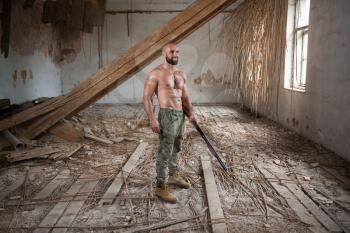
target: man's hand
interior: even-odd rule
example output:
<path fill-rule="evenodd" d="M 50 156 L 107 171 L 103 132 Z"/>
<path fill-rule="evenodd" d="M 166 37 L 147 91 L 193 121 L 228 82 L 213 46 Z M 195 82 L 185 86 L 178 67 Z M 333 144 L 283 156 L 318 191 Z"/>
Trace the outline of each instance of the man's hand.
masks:
<path fill-rule="evenodd" d="M 195 123 L 196 121 L 196 117 L 194 112 L 192 111 L 189 116 L 189 119 L 191 123 Z"/>
<path fill-rule="evenodd" d="M 157 119 L 155 119 L 150 122 L 151 126 L 153 132 L 160 134 L 161 131 L 159 123 Z"/>

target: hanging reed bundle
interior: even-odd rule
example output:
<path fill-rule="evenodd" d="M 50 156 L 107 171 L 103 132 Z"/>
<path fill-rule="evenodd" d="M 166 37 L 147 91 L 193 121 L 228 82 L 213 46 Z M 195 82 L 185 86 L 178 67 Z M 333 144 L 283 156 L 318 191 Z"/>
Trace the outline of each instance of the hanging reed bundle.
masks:
<path fill-rule="evenodd" d="M 218 47 L 230 58 L 226 60 L 225 71 L 226 82 L 231 84 L 228 88 L 236 93 L 238 98 L 237 101 L 250 108 L 252 112 L 256 113 L 261 109 L 266 110 L 271 103 L 271 96 L 278 99 L 278 89 L 280 77 L 283 72 L 285 41 L 285 28 L 286 24 L 288 0 L 246 0 L 224 21 L 224 26 L 221 32 Z"/>

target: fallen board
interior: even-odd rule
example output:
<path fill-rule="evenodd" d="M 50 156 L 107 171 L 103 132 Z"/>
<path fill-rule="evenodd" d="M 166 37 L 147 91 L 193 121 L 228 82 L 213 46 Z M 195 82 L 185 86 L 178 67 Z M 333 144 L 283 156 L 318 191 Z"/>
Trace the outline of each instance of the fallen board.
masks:
<path fill-rule="evenodd" d="M 69 189 L 65 194 L 68 197 L 65 197 L 61 198 L 61 202 L 57 203 L 50 211 L 41 222 L 38 227 L 48 227 L 46 228 L 38 228 L 33 232 L 36 233 L 46 233 L 50 232 L 52 227 L 54 227 L 56 223 L 64 212 L 66 208 L 70 205 L 70 201 L 72 201 L 73 200 L 75 195 L 77 194 L 84 184 L 86 184 L 86 180 L 84 179 L 78 179 Z"/>
<path fill-rule="evenodd" d="M 309 211 L 292 192 L 290 189 L 283 185 L 278 182 L 275 182 L 271 181 L 271 178 L 274 177 L 277 179 L 283 179 L 284 177 L 282 178 L 265 168 L 266 164 L 260 163 L 256 163 L 255 165 L 260 171 L 263 175 L 273 187 L 276 191 L 278 193 L 283 197 L 302 222 L 304 222 L 310 225 L 309 229 L 314 232 L 328 232 L 321 224 Z"/>
<path fill-rule="evenodd" d="M 287 182 L 282 183 L 294 194 L 297 198 L 312 214 L 315 218 L 319 220 L 319 222 L 331 232 L 342 232 L 342 230 L 324 211 L 319 207 L 304 193 L 300 187 L 298 187 L 295 183 Z M 265 164 L 265 165 L 269 171 L 270 170 L 278 179 L 288 180 L 286 179 L 290 178 L 285 175 L 286 172 L 280 167 L 274 164 Z"/>
<path fill-rule="evenodd" d="M 59 186 L 65 182 L 63 179 L 69 178 L 70 171 L 68 170 L 63 170 L 50 182 L 38 193 L 35 195 L 33 199 L 35 200 L 42 199 L 49 197 L 52 192 Z"/>
<path fill-rule="evenodd" d="M 34 158 L 46 158 L 51 154 L 55 153 L 60 152 L 60 149 L 53 148 L 49 147 L 45 147 L 41 148 L 38 148 L 20 151 L 11 152 L 10 154 L 6 156 L 6 157 L 9 162 L 14 162 L 31 159 Z"/>
<path fill-rule="evenodd" d="M 83 205 L 85 201 L 88 197 L 90 193 L 91 193 L 98 182 L 98 180 L 93 180 L 91 181 L 87 181 L 84 185 L 79 192 L 86 194 L 75 198 L 74 198 L 73 202 L 69 205 L 62 216 L 59 220 L 59 221 L 54 225 L 59 227 L 66 226 L 70 226 L 76 217 Z M 68 229 L 69 228 L 54 228 L 51 233 L 65 233 Z M 79 199 L 80 200 L 75 200 L 75 199 Z"/>
<path fill-rule="evenodd" d="M 132 170 L 136 167 L 137 163 L 137 162 L 140 157 L 145 151 L 148 144 L 144 142 L 143 142 L 138 145 L 138 146 L 134 152 L 130 157 L 127 163 L 123 166 L 122 171 L 120 171 L 114 179 L 114 180 L 102 198 L 99 203 L 101 205 L 105 205 L 112 204 L 114 200 L 120 191 L 122 186 L 124 183 L 124 179 L 128 179 L 127 178 Z"/>
<path fill-rule="evenodd" d="M 211 222 L 216 222 L 214 221 L 225 219 L 221 205 L 220 199 L 217 188 L 214 175 L 212 169 L 210 158 L 207 154 L 206 155 L 205 153 L 201 155 L 201 162 L 204 175 L 205 185 L 208 204 Z M 227 227 L 225 223 L 213 223 L 212 226 L 213 233 L 227 233 Z"/>

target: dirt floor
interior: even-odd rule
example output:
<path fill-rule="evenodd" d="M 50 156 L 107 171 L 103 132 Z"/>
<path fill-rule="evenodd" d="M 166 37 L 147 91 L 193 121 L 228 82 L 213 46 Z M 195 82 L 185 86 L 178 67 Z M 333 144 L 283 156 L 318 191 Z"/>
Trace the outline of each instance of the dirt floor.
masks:
<path fill-rule="evenodd" d="M 0 162 L 0 232 L 130 232 L 137 232 L 136 228 L 197 216 L 201 216 L 166 228 L 158 229 L 151 232 L 211 232 L 211 225 L 220 222 L 226 222 L 229 232 L 316 232 L 307 218 L 300 218 L 305 214 L 317 219 L 316 226 L 329 231 L 328 223 L 314 213 L 320 210 L 344 232 L 350 232 L 350 182 L 346 175 L 346 169 L 349 164 L 328 150 L 265 118 L 255 118 L 234 105 L 195 106 L 200 124 L 224 160 L 229 170 L 224 173 L 216 159 L 211 160 L 225 219 L 210 220 L 204 181 L 200 158 L 201 154 L 210 153 L 200 134 L 186 121 L 186 132 L 179 163 L 181 172 L 191 182 L 191 188 L 187 190 L 171 187 L 178 199 L 178 204 L 167 204 L 160 201 L 154 196 L 155 162 L 159 142 L 156 134 L 152 133 L 141 105 L 94 105 L 72 119 L 72 123 L 90 129 L 94 135 L 112 140 L 114 144 L 106 144 L 87 139 L 82 142 L 83 147 L 72 156 L 61 160 L 35 159 L 10 163 L 2 156 Z M 147 142 L 148 146 L 122 187 L 121 191 L 111 205 L 100 205 L 99 201 L 129 158 L 141 142 Z M 33 143 L 38 147 L 46 145 L 59 144 L 66 146 L 67 142 L 53 135 L 45 134 Z M 56 183 L 45 198 L 33 199 L 37 194 L 51 183 Z M 52 227 L 38 227 L 48 215 L 57 217 Z M 67 212 L 72 211 L 63 217 L 62 212 L 53 212 L 59 207 Z M 316 211 L 311 210 L 305 200 L 315 204 Z M 303 214 L 297 209 L 300 204 L 305 210 Z M 63 218 L 67 218 L 66 224 L 59 224 Z M 298 205 L 290 204 L 296 199 Z M 291 187 L 298 187 L 297 191 L 293 191 Z M 78 186 L 76 192 L 71 191 Z M 289 200 L 288 195 L 294 196 Z"/>

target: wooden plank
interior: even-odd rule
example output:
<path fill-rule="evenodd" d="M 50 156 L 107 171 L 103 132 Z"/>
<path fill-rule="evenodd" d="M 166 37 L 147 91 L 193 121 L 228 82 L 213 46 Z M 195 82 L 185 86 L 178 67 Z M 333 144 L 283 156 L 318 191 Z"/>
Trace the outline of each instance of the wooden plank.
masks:
<path fill-rule="evenodd" d="M 84 185 L 79 192 L 87 195 L 82 195 L 74 198 L 74 200 L 77 199 L 79 200 L 71 202 L 67 209 L 66 209 L 64 213 L 57 223 L 54 225 L 61 227 L 66 226 L 70 226 L 76 217 L 86 200 L 98 182 L 98 180 L 94 180 L 90 181 L 87 181 Z M 65 233 L 68 229 L 69 228 L 54 228 L 51 233 Z"/>
<path fill-rule="evenodd" d="M 288 183 L 286 182 L 285 184 L 288 188 L 301 202 L 313 215 L 315 217 L 319 220 L 319 222 L 331 232 L 341 232 L 343 231 L 326 213 L 319 207 L 306 195 L 304 193 L 296 184 Z"/>
<path fill-rule="evenodd" d="M 61 121 L 63 122 L 59 122 L 48 130 L 48 132 L 65 140 L 69 141 L 78 142 L 82 141 L 83 137 L 84 137 L 84 133 L 82 129 L 79 129 L 73 125 L 73 124 L 68 121 Z"/>
<path fill-rule="evenodd" d="M 183 17 L 189 20 L 177 19 L 182 22 L 178 27 L 174 27 L 170 22 L 160 29 L 150 35 L 152 36 L 136 45 L 137 51 L 142 51 L 139 55 L 135 56 L 133 49 L 127 51 L 125 56 L 129 58 L 122 62 L 123 66 L 118 66 L 114 64 L 105 68 L 101 72 L 107 72 L 108 75 L 104 74 L 102 75 L 98 72 L 90 81 L 92 82 L 97 81 L 94 84 L 77 91 L 70 99 L 69 104 L 65 104 L 44 116 L 39 118 L 32 122 L 25 133 L 25 137 L 32 138 L 38 135 L 53 124 L 64 117 L 71 116 L 87 107 L 112 90 L 126 80 L 131 74 L 135 72 L 141 67 L 154 58 L 159 52 L 163 46 L 169 42 L 176 42 L 181 40 L 204 22 L 211 18 L 223 8 L 235 0 L 218 0 L 214 1 L 210 0 L 198 0 L 197 4 L 194 4 L 194 10 L 190 11 L 187 9 L 181 13 L 186 13 Z M 197 5 L 201 6 L 197 10 Z M 117 61 L 123 57 L 123 54 Z M 159 34 L 163 34 L 160 38 Z M 150 45 L 149 41 L 153 41 Z"/>
<path fill-rule="evenodd" d="M 140 157 L 145 151 L 148 144 L 144 142 L 141 142 L 134 152 L 130 157 L 126 164 L 123 166 L 122 171 L 118 173 L 114 180 L 102 198 L 99 203 L 101 205 L 112 204 L 113 200 L 120 191 L 124 182 L 124 177 L 126 180 L 132 170 L 136 167 L 138 160 Z"/>
<path fill-rule="evenodd" d="M 348 187 L 350 187 L 350 179 L 349 179 L 346 177 L 340 174 L 340 173 L 333 169 L 328 167 L 322 166 L 321 165 L 322 169 L 323 169 L 336 178 Z"/>
<path fill-rule="evenodd" d="M 328 232 L 317 220 L 305 207 L 288 188 L 282 185 L 278 182 L 274 182 L 270 180 L 273 174 L 266 169 L 265 170 L 266 163 L 265 165 L 261 163 L 255 163 L 256 166 L 273 187 L 286 201 L 302 222 L 306 222 L 305 223 L 310 225 L 312 227 L 308 227 L 314 232 Z M 277 175 L 275 178 L 278 179 Z"/>
<path fill-rule="evenodd" d="M 44 148 L 38 148 L 20 151 L 13 152 L 6 156 L 6 157 L 9 162 L 13 162 L 31 159 L 34 158 L 47 158 L 49 154 L 60 152 L 60 150 L 56 148 L 46 147 L 42 147 Z"/>
<path fill-rule="evenodd" d="M 215 220 L 221 220 L 225 218 L 223 212 L 221 205 L 220 199 L 215 181 L 215 178 L 212 169 L 210 158 L 207 154 L 203 153 L 201 156 L 201 162 L 204 175 L 205 184 L 207 199 L 208 203 L 211 222 L 215 222 Z M 219 223 L 215 224 L 212 224 L 212 227 L 213 233 L 224 233 L 228 232 L 227 227 L 225 223 Z"/>
<path fill-rule="evenodd" d="M 156 30 L 143 40 L 125 52 L 118 58 L 105 67 L 101 69 L 95 74 L 88 79 L 80 83 L 67 94 L 51 100 L 20 114 L 16 114 L 10 117 L 0 121 L 0 130 L 5 129 L 18 124 L 35 118 L 51 111 L 57 117 L 48 125 L 57 123 L 58 119 L 63 119 L 60 115 L 69 115 L 74 112 L 80 111 L 81 109 L 94 102 L 108 92 L 127 79 L 126 75 L 131 74 L 150 61 L 158 54 L 162 46 L 170 42 L 176 42 L 183 39 L 198 27 L 202 25 L 235 0 L 197 0 L 183 11 L 177 15 L 166 24 Z M 66 109 L 65 114 L 52 111 L 60 107 L 73 100 L 80 100 L 82 101 L 74 101 L 70 103 L 71 112 Z M 41 133 L 43 128 L 47 128 L 46 124 L 39 129 L 37 133 Z M 123 67 L 123 72 L 119 69 Z M 38 119 L 36 122 L 40 124 Z"/>
<path fill-rule="evenodd" d="M 185 222 L 199 218 L 202 215 L 197 215 L 195 216 L 187 217 L 175 220 L 172 220 L 148 226 L 143 226 L 125 230 L 126 231 L 121 231 L 124 233 L 128 233 L 145 232 L 149 232 L 155 230 L 160 229 L 171 226 L 177 224 Z M 168 232 L 167 230 L 166 232 Z"/>
<path fill-rule="evenodd" d="M 50 156 L 50 160 L 51 159 L 57 160 L 67 158 L 73 155 L 83 147 L 83 145 L 82 144 L 78 144 L 77 146 L 70 151 L 64 154 L 57 157 L 54 157 Z"/>
<path fill-rule="evenodd" d="M 301 188 L 296 185 L 296 184 L 288 182 L 284 182 L 283 184 L 290 190 L 307 209 L 312 213 L 315 218 L 319 220 L 320 223 L 330 231 L 333 232 L 342 232 L 342 230 L 324 211 L 319 207 L 303 192 Z M 269 170 L 273 172 L 275 176 L 279 179 L 283 179 L 285 180 L 289 178 L 285 175 L 285 170 L 274 164 L 268 164 L 267 166 Z"/>
<path fill-rule="evenodd" d="M 98 137 L 94 135 L 86 133 L 84 134 L 85 138 L 96 141 L 102 143 L 109 145 L 113 144 L 113 141 L 110 140 L 105 138 Z"/>
<path fill-rule="evenodd" d="M 63 213 L 65 209 L 66 209 L 70 202 L 79 191 L 83 185 L 82 181 L 78 179 L 70 188 L 65 194 L 65 195 L 69 197 L 65 197 L 61 199 L 64 202 L 60 202 L 55 205 L 45 217 L 41 222 L 38 227 L 53 227 L 56 223 L 57 221 Z M 50 232 L 51 228 L 38 228 L 32 233 L 46 233 Z"/>
<path fill-rule="evenodd" d="M 63 179 L 69 178 L 70 172 L 70 170 L 66 169 L 64 170 L 63 170 L 50 182 L 38 193 L 35 195 L 33 199 L 35 200 L 39 199 L 43 199 L 49 197 L 50 195 L 56 188 L 66 182 Z"/>

